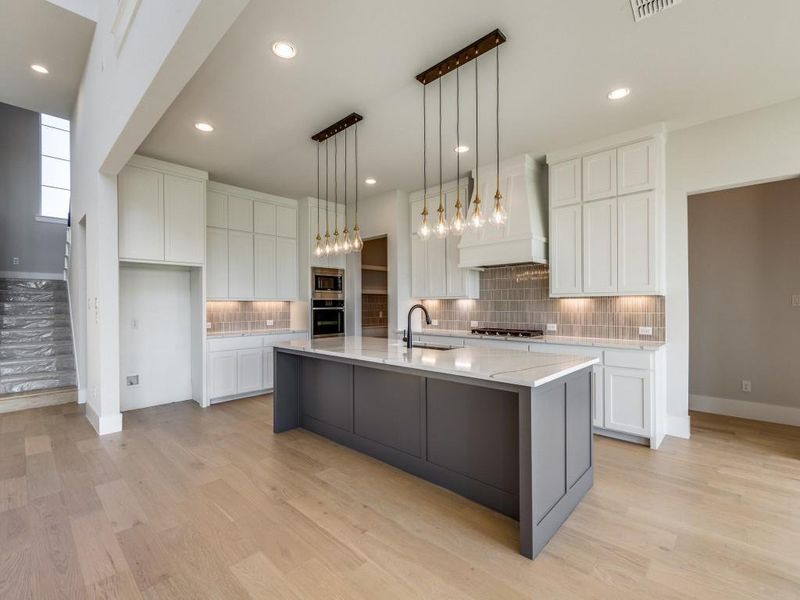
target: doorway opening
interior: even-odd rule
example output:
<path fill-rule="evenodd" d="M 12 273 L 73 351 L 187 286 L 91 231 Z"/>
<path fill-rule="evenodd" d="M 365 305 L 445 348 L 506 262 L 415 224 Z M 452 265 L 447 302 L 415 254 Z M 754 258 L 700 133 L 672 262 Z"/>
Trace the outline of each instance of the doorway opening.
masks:
<path fill-rule="evenodd" d="M 362 336 L 388 338 L 388 279 L 387 236 L 365 240 L 361 255 L 361 322 Z"/>

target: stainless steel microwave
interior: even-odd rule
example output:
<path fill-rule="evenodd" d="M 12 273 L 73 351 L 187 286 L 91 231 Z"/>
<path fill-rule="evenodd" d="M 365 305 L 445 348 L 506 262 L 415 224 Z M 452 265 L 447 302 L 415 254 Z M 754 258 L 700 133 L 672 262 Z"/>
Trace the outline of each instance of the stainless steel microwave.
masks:
<path fill-rule="evenodd" d="M 312 295 L 316 297 L 327 297 L 325 298 L 343 297 L 344 291 L 344 271 L 339 269 L 321 268 L 316 267 L 312 269 Z"/>

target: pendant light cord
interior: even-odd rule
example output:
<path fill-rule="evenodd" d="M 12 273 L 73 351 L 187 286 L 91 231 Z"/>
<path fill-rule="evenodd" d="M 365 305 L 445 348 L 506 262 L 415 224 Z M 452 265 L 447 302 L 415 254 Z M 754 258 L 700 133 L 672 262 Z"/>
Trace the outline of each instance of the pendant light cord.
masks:
<path fill-rule="evenodd" d="M 355 125 L 355 175 L 356 182 L 355 193 L 355 225 L 354 229 L 358 227 L 358 192 L 359 188 L 358 171 L 358 122 Z"/>
<path fill-rule="evenodd" d="M 460 79 L 459 74 L 460 70 L 460 66 L 457 66 L 456 71 L 456 144 L 457 174 L 456 185 L 457 183 L 456 196 L 456 203 L 460 206 L 460 156 L 461 152 L 460 143 Z"/>
<path fill-rule="evenodd" d="M 326 202 L 326 239 L 330 237 L 329 232 L 329 139 L 326 139 L 326 159 L 325 180 Z"/>
<path fill-rule="evenodd" d="M 500 143 L 499 120 L 499 104 L 500 100 L 499 91 L 499 46 L 495 46 L 496 56 L 496 166 L 496 192 L 499 196 L 499 149 Z"/>
<path fill-rule="evenodd" d="M 334 235 L 338 235 L 338 135 L 335 135 L 334 138 L 335 145 L 334 154 L 334 192 L 335 212 L 334 216 L 335 220 L 335 228 Z"/>
<path fill-rule="evenodd" d="M 423 211 L 423 215 L 427 214 L 427 158 L 426 135 L 426 120 L 427 116 L 426 103 L 426 84 L 423 84 Z"/>
<path fill-rule="evenodd" d="M 320 230 L 320 145 L 318 142 L 317 153 L 317 167 L 316 171 L 317 187 L 316 203 L 317 207 L 317 238 L 319 238 Z"/>
<path fill-rule="evenodd" d="M 439 209 L 440 214 L 445 213 L 445 217 L 446 215 L 443 205 L 443 195 L 442 172 L 442 83 L 442 79 L 440 76 L 438 88 L 439 120 L 438 126 L 439 132 Z"/>
<path fill-rule="evenodd" d="M 344 222 L 344 231 L 347 231 L 347 176 L 347 165 L 348 161 L 347 142 L 348 138 L 347 131 L 345 128 L 344 135 L 344 152 L 345 150 L 344 159 L 344 205 L 345 209 Z"/>
<path fill-rule="evenodd" d="M 479 122 L 478 113 L 479 103 L 478 80 L 478 60 L 476 57 L 474 61 L 475 65 L 475 143 L 476 147 L 475 152 L 476 159 L 475 164 L 475 192 L 476 204 L 480 204 L 479 191 Z"/>

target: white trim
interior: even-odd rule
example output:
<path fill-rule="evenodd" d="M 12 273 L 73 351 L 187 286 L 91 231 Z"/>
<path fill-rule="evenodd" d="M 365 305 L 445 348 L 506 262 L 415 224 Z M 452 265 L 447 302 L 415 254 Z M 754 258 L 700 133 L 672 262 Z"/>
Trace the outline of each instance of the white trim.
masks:
<path fill-rule="evenodd" d="M 691 431 L 691 418 L 689 415 L 681 416 L 668 415 L 667 418 L 665 434 L 668 435 L 685 439 L 690 439 Z"/>
<path fill-rule="evenodd" d="M 122 413 L 118 412 L 112 415 L 108 415 L 101 417 L 97 414 L 90 404 L 85 404 L 85 414 L 87 419 L 96 431 L 98 435 L 105 435 L 118 432 L 122 430 Z"/>
<path fill-rule="evenodd" d="M 0 271 L 0 278 L 21 279 L 36 279 L 59 280 L 64 280 L 64 276 L 63 272 L 56 273 L 34 272 L 10 271 Z"/>
<path fill-rule="evenodd" d="M 73 315 L 73 307 L 69 279 L 67 275 L 67 270 L 65 267 L 65 275 L 64 279 L 66 283 L 68 302 L 70 327 L 70 331 L 72 343 L 73 355 L 73 359 L 75 367 L 76 381 L 76 386 L 79 390 L 78 397 L 78 404 L 83 403 L 81 400 L 80 385 L 81 381 L 80 378 L 79 359 L 77 349 L 75 330 L 75 325 Z"/>
<path fill-rule="evenodd" d="M 209 180 L 207 186 L 207 190 L 224 194 L 230 194 L 249 199 L 268 202 L 288 207 L 297 208 L 299 203 L 296 199 L 288 198 L 264 192 L 244 188 Z"/>
<path fill-rule="evenodd" d="M 78 391 L 78 404 L 86 404 L 87 399 L 88 395 L 88 390 L 85 388 L 79 388 Z"/>
<path fill-rule="evenodd" d="M 800 426 L 800 408 L 716 397 L 701 395 L 689 394 L 689 409 L 697 411 L 767 422 L 796 426 Z"/>
<path fill-rule="evenodd" d="M 550 165 L 594 153 L 650 138 L 665 137 L 667 129 L 664 123 L 660 122 L 648 126 L 620 133 L 587 143 L 581 144 L 553 152 L 548 152 L 546 156 L 546 163 Z"/>
<path fill-rule="evenodd" d="M 208 181 L 208 172 L 202 170 L 196 169 L 159 160 L 141 155 L 135 154 L 130 159 L 127 164 L 133 166 L 162 172 L 204 181 Z"/>
<path fill-rule="evenodd" d="M 35 215 L 35 221 L 40 222 L 53 224 L 57 224 L 67 226 L 67 219 L 65 218 L 54 217 L 42 215 Z"/>

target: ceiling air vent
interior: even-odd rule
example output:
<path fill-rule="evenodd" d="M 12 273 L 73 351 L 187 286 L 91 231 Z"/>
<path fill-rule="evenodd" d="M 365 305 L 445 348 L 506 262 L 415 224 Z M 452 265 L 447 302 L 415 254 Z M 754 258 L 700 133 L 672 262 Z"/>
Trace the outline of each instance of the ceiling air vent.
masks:
<path fill-rule="evenodd" d="M 637 22 L 653 16 L 662 11 L 673 7 L 681 3 L 683 0 L 630 0 L 635 21 Z"/>

